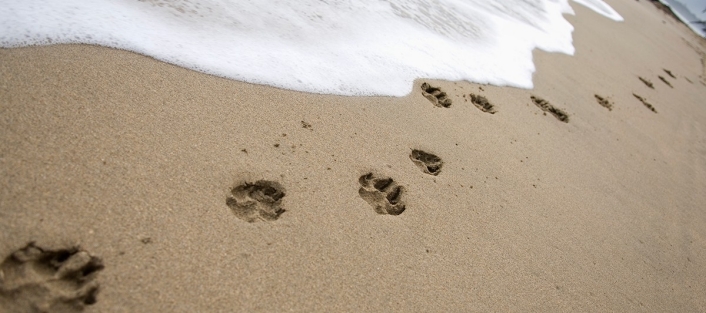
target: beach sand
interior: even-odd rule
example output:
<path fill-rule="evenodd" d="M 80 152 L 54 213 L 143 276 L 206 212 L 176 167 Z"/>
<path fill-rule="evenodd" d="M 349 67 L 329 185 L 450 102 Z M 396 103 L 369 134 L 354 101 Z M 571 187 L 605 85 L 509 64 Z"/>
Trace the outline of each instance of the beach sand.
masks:
<path fill-rule="evenodd" d="M 5 286 L 24 285 L 21 293 L 2 292 L 0 304 L 8 312 L 49 303 L 41 288 L 57 293 L 69 293 L 88 281 L 101 289 L 85 312 L 385 312 L 592 311 L 696 312 L 706 310 L 706 76 L 703 70 L 704 41 L 646 1 L 606 1 L 626 19 L 617 24 L 577 4 L 568 19 L 574 26 L 575 56 L 534 51 L 537 68 L 533 90 L 420 79 L 407 97 L 345 97 L 302 93 L 233 81 L 184 69 L 134 53 L 95 46 L 73 45 L 0 49 L 0 252 Z M 236 197 L 242 207 L 272 208 L 269 218 L 248 222 L 226 203 L 234 187 L 262 180 L 277 182 L 284 190 L 281 200 L 256 190 L 250 195 L 259 205 L 249 206 Z M 101 260 L 91 263 L 92 270 L 65 276 L 53 273 L 72 252 L 73 246 Z M 413 148 L 437 155 L 444 164 L 436 176 L 426 173 L 409 158 Z M 402 186 L 398 199 L 406 208 L 400 215 L 378 214 L 374 207 L 396 186 Z M 390 187 L 359 194 L 359 178 L 367 173 L 394 180 Z M 434 106 L 421 92 L 425 82 L 446 92 L 453 103 L 447 108 Z M 566 124 L 533 103 L 533 95 L 569 115 Z M 470 94 L 485 96 L 497 112 L 489 115 L 472 104 Z M 43 250 L 48 257 L 7 257 L 35 241 L 25 252 Z M 595 95 L 608 100 L 611 110 L 599 104 Z M 77 311 L 80 305 L 55 310 Z M 95 292 L 78 300 L 87 303 Z M 635 95 L 653 106 L 652 112 Z M 638 76 L 654 84 L 651 89 Z"/>

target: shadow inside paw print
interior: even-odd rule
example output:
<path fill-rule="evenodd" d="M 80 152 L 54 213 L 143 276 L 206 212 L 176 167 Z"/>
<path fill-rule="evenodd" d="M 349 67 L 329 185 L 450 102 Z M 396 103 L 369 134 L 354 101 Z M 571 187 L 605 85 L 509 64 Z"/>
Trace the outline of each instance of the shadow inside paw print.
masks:
<path fill-rule="evenodd" d="M 237 217 L 251 223 L 259 220 L 268 221 L 273 221 L 278 219 L 281 214 L 285 212 L 281 207 L 282 199 L 285 195 L 284 189 L 279 183 L 271 181 L 260 180 L 253 184 L 247 183 L 237 186 L 231 190 L 231 195 L 227 198 L 226 203 Z"/>
<path fill-rule="evenodd" d="M 401 202 L 401 197 L 404 192 L 404 188 L 397 185 L 392 178 L 382 177 L 377 177 L 371 173 L 367 173 L 359 178 L 359 182 L 361 186 L 359 190 L 359 195 L 374 208 L 375 212 L 379 214 L 399 215 L 406 209 L 405 205 Z"/>
<path fill-rule="evenodd" d="M 11 312 L 81 312 L 85 306 L 96 303 L 100 284 L 95 280 L 97 275 L 104 267 L 100 259 L 76 247 L 66 249 L 50 250 L 39 247 L 32 243 L 28 243 L 25 247 L 14 252 L 6 258 L 0 266 L 0 307 L 4 308 Z"/>

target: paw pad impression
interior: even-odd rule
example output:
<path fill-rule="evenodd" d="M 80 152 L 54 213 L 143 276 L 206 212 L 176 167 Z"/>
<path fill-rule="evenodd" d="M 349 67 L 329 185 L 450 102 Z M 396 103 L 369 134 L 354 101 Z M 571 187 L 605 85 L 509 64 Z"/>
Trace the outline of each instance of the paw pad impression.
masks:
<path fill-rule="evenodd" d="M 404 192 L 404 188 L 398 185 L 392 178 L 384 177 L 377 177 L 371 173 L 367 173 L 359 178 L 359 182 L 361 186 L 359 190 L 359 195 L 374 208 L 375 212 L 379 214 L 399 215 L 405 210 L 405 206 L 401 200 L 401 197 Z"/>
<path fill-rule="evenodd" d="M 440 173 L 443 165 L 443 161 L 436 155 L 419 150 L 413 149 L 409 156 L 413 163 L 425 173 L 436 176 Z"/>
<path fill-rule="evenodd" d="M 24 247 L 14 252 L 6 258 L 0 266 L 0 307 L 4 308 L 11 312 L 81 312 L 86 305 L 91 305 L 97 302 L 97 296 L 100 287 L 96 279 L 97 275 L 104 267 L 100 259 L 77 247 L 55 250 L 50 250 L 39 247 L 31 242 Z"/>
<path fill-rule="evenodd" d="M 569 122 L 569 116 L 562 110 L 557 108 L 552 105 L 547 101 L 541 98 L 535 96 L 531 96 L 532 102 L 542 110 L 550 113 L 554 116 L 560 121 L 567 123 Z"/>
<path fill-rule="evenodd" d="M 273 221 L 278 219 L 281 214 L 285 212 L 281 205 L 282 199 L 285 195 L 284 189 L 279 183 L 271 181 L 261 180 L 253 184 L 245 183 L 236 187 L 231 190 L 231 195 L 226 199 L 226 203 L 237 217 L 251 223 L 259 220 L 268 221 Z"/>
<path fill-rule="evenodd" d="M 442 107 L 447 108 L 451 106 L 452 100 L 448 98 L 446 93 L 439 88 L 433 87 L 429 84 L 425 82 L 421 86 L 422 91 L 422 95 L 425 97 L 437 107 Z"/>

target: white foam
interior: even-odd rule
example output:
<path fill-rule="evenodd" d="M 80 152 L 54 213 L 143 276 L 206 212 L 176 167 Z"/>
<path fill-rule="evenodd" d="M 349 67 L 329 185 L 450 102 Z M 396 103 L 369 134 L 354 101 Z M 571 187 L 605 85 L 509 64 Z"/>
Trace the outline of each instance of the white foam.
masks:
<path fill-rule="evenodd" d="M 243 81 L 308 92 L 344 95 L 378 95 L 401 96 L 410 93 L 415 78 L 458 80 L 531 88 L 534 69 L 532 50 L 536 47 L 546 51 L 573 54 L 571 33 L 574 28 L 563 18 L 562 13 L 573 13 L 566 0 L 384 0 L 370 1 L 334 0 L 137 0 L 24 0 L 20 1 L 0 0 L 0 47 L 11 47 L 65 43 L 88 43 L 129 50 L 194 70 Z M 616 20 L 621 17 L 601 0 L 573 0 Z"/>

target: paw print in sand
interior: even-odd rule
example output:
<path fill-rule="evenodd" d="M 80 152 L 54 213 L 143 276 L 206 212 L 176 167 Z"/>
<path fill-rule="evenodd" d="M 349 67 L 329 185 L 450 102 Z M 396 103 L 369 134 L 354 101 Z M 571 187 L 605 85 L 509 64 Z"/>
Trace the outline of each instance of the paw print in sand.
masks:
<path fill-rule="evenodd" d="M 422 95 L 435 105 L 435 106 L 440 107 L 449 108 L 452 103 L 452 99 L 448 98 L 447 94 L 437 87 L 434 87 L 429 84 L 425 82 L 421 86 L 422 91 Z"/>
<path fill-rule="evenodd" d="M 401 202 L 401 197 L 404 191 L 403 187 L 396 184 L 392 178 L 381 177 L 377 177 L 371 173 L 367 173 L 359 178 L 359 182 L 361 186 L 359 190 L 359 195 L 374 208 L 375 212 L 380 214 L 400 215 L 405 209 L 405 205 Z"/>
<path fill-rule="evenodd" d="M 54 250 L 43 249 L 30 242 L 25 247 L 14 252 L 7 257 L 0 266 L 0 307 L 10 312 L 81 312 L 86 305 L 91 305 L 97 302 L 97 296 L 99 289 L 99 284 L 96 280 L 97 275 L 104 267 L 100 259 L 76 247 Z"/>
<path fill-rule="evenodd" d="M 237 217 L 251 223 L 259 220 L 268 221 L 273 221 L 278 219 L 281 214 L 286 211 L 280 207 L 282 199 L 285 195 L 284 189 L 279 183 L 271 181 L 260 180 L 253 184 L 245 183 L 236 187 L 231 190 L 231 195 L 226 199 L 226 203 Z"/>
<path fill-rule="evenodd" d="M 413 149 L 409 157 L 417 167 L 421 169 L 424 173 L 436 176 L 440 173 L 443 165 L 443 161 L 436 155 L 419 150 Z"/>

